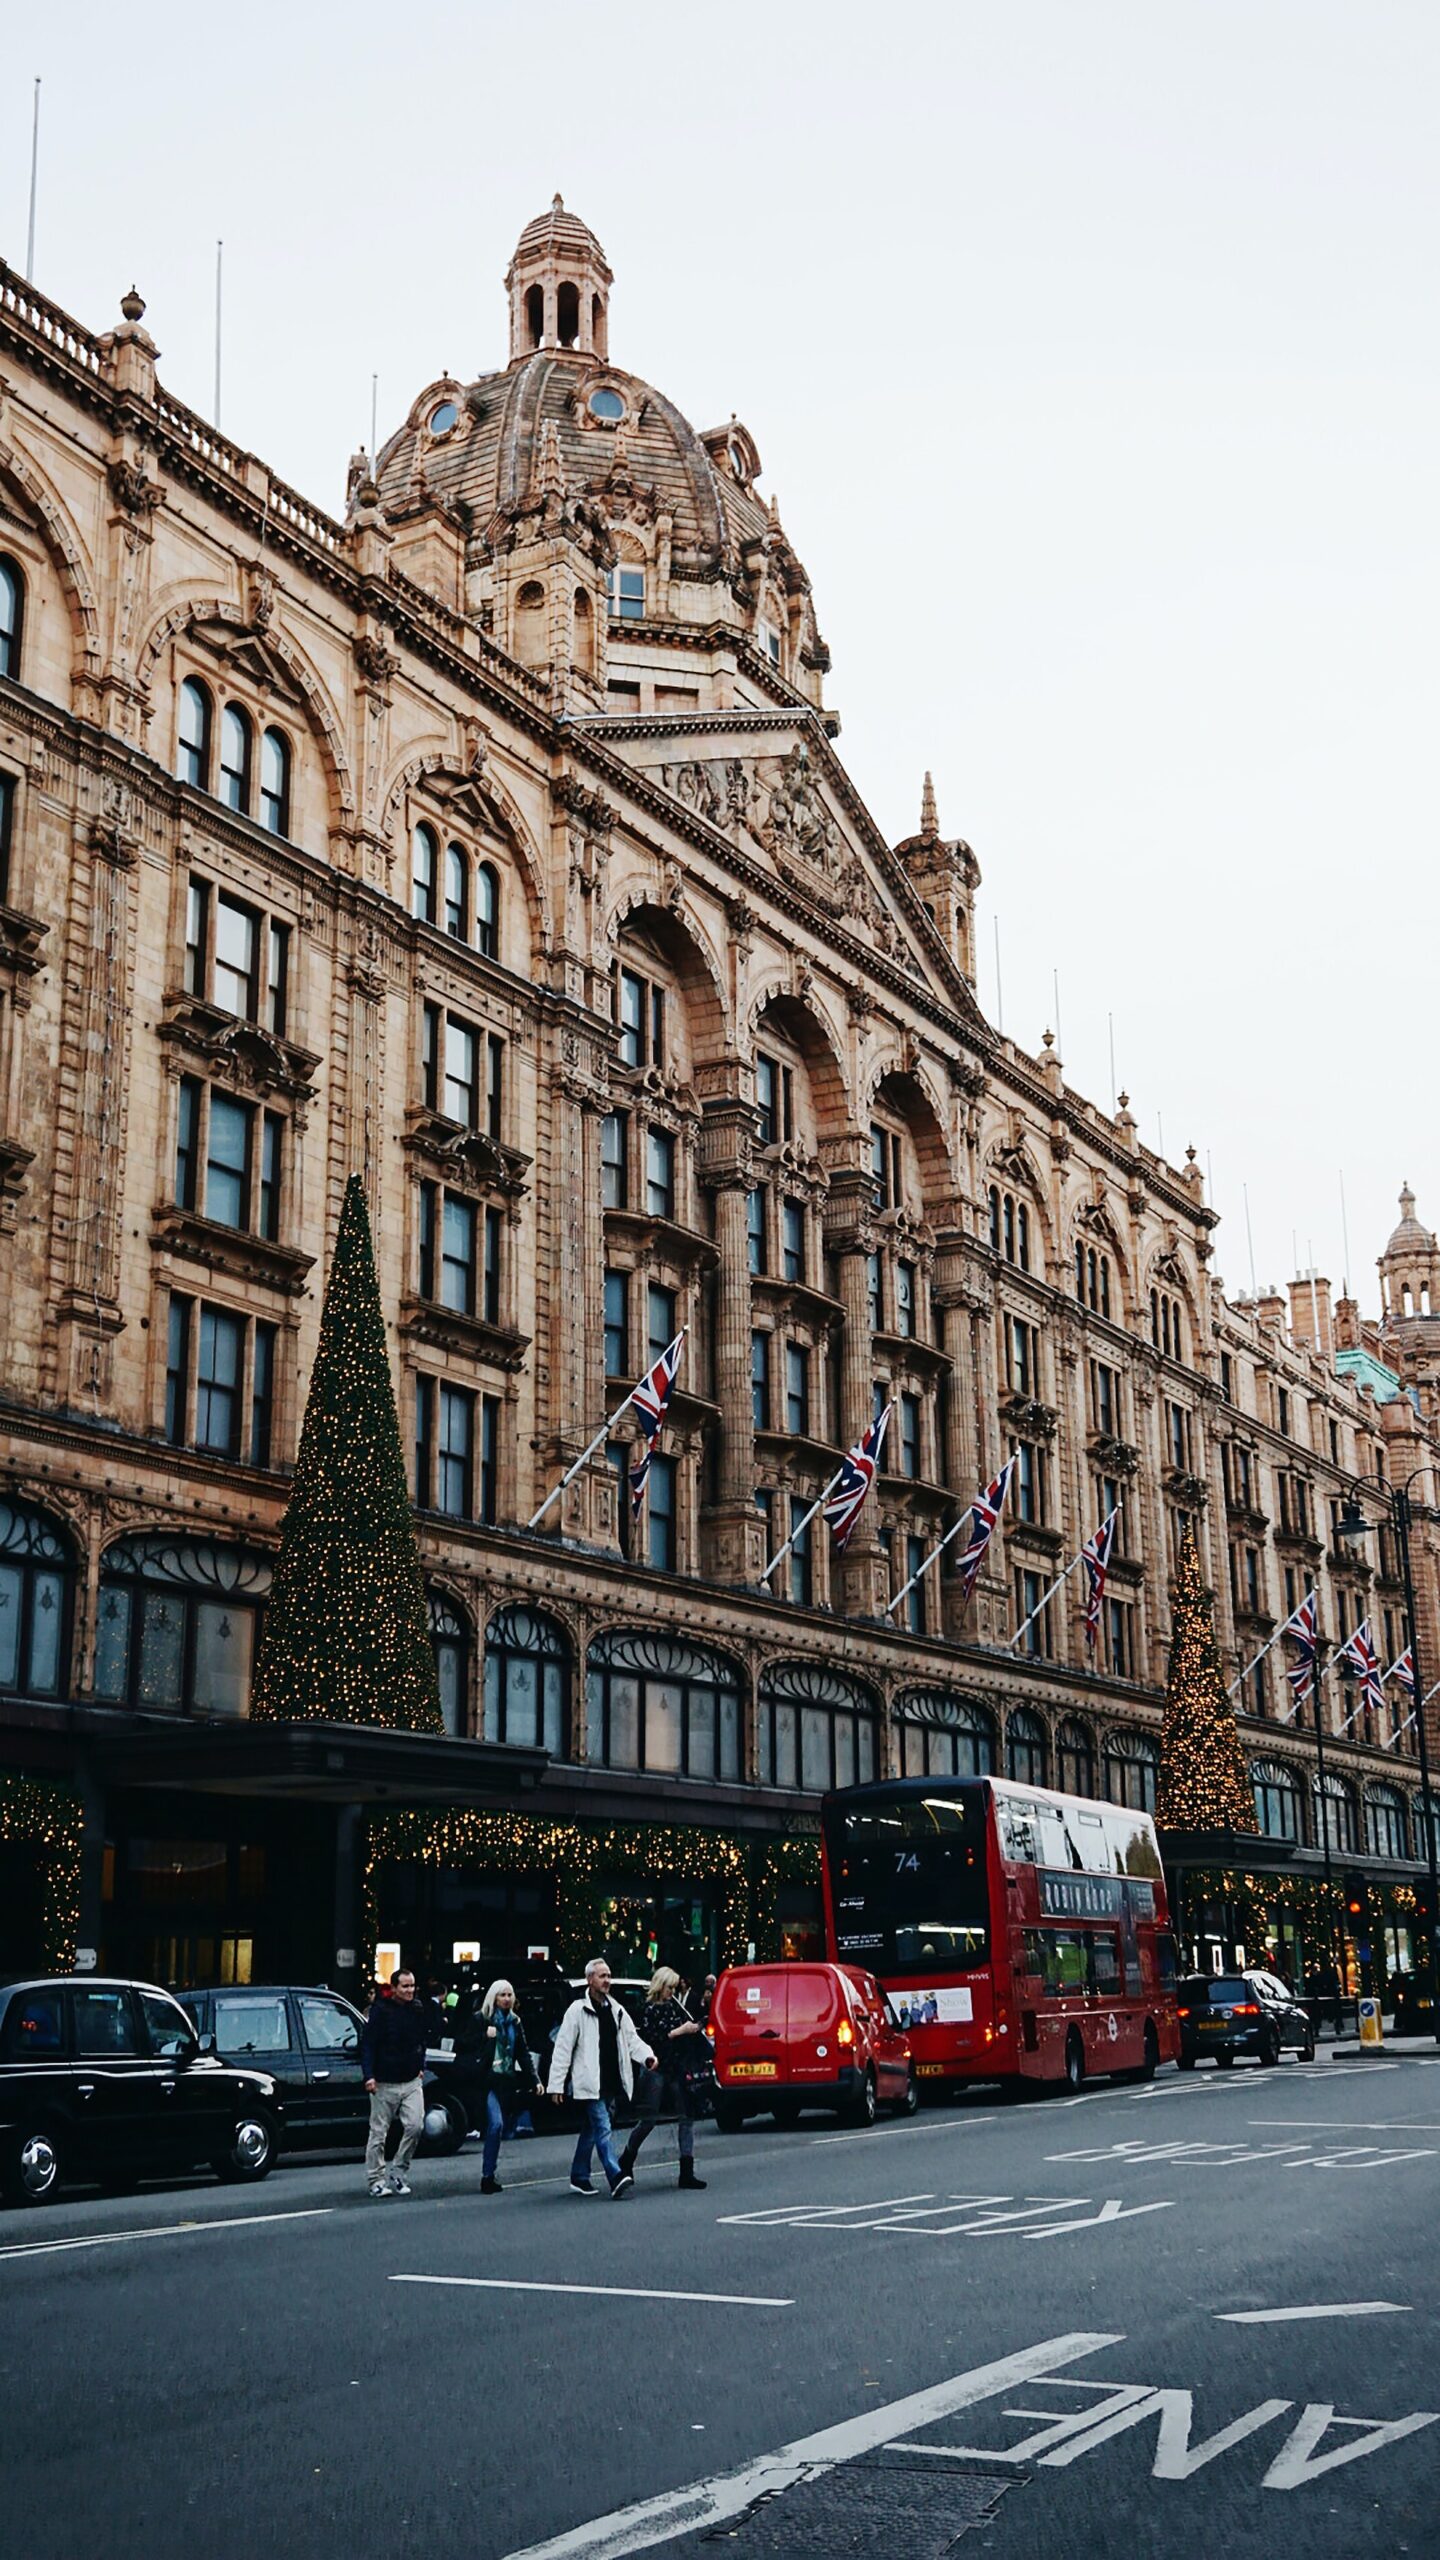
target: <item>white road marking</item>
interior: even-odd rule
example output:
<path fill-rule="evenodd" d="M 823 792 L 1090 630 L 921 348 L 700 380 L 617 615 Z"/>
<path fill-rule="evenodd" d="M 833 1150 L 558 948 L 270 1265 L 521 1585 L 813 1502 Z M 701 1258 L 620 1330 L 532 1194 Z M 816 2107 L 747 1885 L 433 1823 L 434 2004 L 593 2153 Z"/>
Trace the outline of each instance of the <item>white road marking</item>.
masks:
<path fill-rule="evenodd" d="M 1077 2332 L 1058 2336 L 792 2442 L 737 2469 L 630 2506 L 508 2555 L 506 2560 L 618 2560 L 689 2533 L 705 2531 L 734 2518 L 758 2500 L 819 2476 L 920 2426 L 932 2424 L 1080 2358 L 1123 2343 L 1123 2333 Z"/>
<path fill-rule="evenodd" d="M 1362 2302 L 1317 2304 L 1245 2311 L 1215 2315 L 1217 2320 L 1235 2325 L 1261 2325 L 1406 2312 L 1411 2306 L 1380 2300 Z"/>
<path fill-rule="evenodd" d="M 500 2290 L 506 2292 L 572 2295 L 756 2307 L 794 2307 L 793 2298 L 768 2297 L 572 2283 L 473 2278 L 461 2275 L 418 2274 L 392 2274 L 388 2280 L 395 2283 Z"/>
<path fill-rule="evenodd" d="M 1375 2130 L 1402 2137 L 1423 2131 L 1440 2132 L 1440 2122 L 1436 2124 L 1389 2120 L 1307 2119 L 1253 2119 L 1248 2121 L 1257 2126 L 1282 2127 L 1288 2129 L 1342 2130 L 1346 2131 Z"/>
<path fill-rule="evenodd" d="M 929 2124 L 918 2124 L 911 2120 L 904 2126 L 877 2128 L 867 2133 L 854 2132 L 807 2137 L 807 2147 L 819 2147 L 836 2143 L 858 2143 L 866 2140 L 889 2139 L 905 2129 L 911 2136 L 935 2132 L 954 2132 L 976 2126 L 990 2124 L 996 2120 L 992 2114 L 975 2114 Z"/>
<path fill-rule="evenodd" d="M 1126 2206 L 1112 2197 L 1091 2212 L 1089 2198 L 1028 2198 L 1021 2202 L 1009 2194 L 904 2197 L 868 2205 L 775 2207 L 717 2217 L 717 2225 L 828 2231 L 874 2230 L 920 2237 L 1008 2237 L 1047 2240 L 1058 2233 L 1109 2225 L 1174 2206 L 1169 2200 Z"/>
<path fill-rule="evenodd" d="M 228 2218 L 196 2218 L 171 2225 L 126 2229 L 108 2233 L 14 2245 L 0 2250 L 0 2263 L 20 2259 L 203 2231 L 243 2229 L 256 2226 L 325 2217 L 335 2208 L 312 2208 Z"/>

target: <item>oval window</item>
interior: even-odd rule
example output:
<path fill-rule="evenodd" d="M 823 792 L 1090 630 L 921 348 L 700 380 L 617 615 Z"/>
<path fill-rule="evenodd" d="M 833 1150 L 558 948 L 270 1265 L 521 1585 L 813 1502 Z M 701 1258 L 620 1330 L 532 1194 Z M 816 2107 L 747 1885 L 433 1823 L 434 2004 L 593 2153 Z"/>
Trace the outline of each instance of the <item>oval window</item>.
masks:
<path fill-rule="evenodd" d="M 596 419 L 614 424 L 625 416 L 625 403 L 620 394 L 612 388 L 600 387 L 591 393 L 588 403 L 590 412 Z"/>
<path fill-rule="evenodd" d="M 448 399 L 439 403 L 431 413 L 428 424 L 432 435 L 439 436 L 448 432 L 458 422 L 459 410 L 457 404 Z"/>

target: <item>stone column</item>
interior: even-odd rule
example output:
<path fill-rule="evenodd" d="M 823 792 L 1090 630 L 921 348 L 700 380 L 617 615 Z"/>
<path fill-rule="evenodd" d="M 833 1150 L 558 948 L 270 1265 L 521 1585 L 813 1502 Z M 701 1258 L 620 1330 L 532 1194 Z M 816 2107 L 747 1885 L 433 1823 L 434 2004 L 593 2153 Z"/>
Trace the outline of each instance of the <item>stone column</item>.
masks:
<path fill-rule="evenodd" d="M 703 1514 L 707 1571 L 717 1579 L 742 1584 L 757 1582 L 765 1564 L 765 1527 L 755 1507 L 756 1468 L 751 1389 L 751 1296 L 748 1267 L 747 1199 L 752 1177 L 753 1107 L 735 1092 L 719 1092 L 705 1100 L 699 1140 L 699 1181 L 715 1197 L 719 1270 L 714 1302 L 714 1389 L 721 1409 L 718 1501 Z"/>

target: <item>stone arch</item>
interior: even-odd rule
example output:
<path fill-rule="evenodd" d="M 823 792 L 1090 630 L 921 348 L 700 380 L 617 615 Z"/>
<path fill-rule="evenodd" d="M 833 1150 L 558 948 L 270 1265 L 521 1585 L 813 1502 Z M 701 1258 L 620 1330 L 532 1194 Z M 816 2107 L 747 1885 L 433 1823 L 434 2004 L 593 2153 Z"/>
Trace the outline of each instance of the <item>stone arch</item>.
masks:
<path fill-rule="evenodd" d="M 232 629 L 241 637 L 254 635 L 257 647 L 280 664 L 300 695 L 312 728 L 328 761 L 331 786 L 339 820 L 351 819 L 356 813 L 353 780 L 338 719 L 325 688 L 305 654 L 269 620 L 259 632 L 253 617 L 230 599 L 194 594 L 169 607 L 153 630 L 137 657 L 137 680 L 148 703 L 161 658 L 173 641 L 199 623 L 219 623 Z"/>
<path fill-rule="evenodd" d="M 532 919 L 532 928 L 542 951 L 548 953 L 553 941 L 551 907 L 542 867 L 531 835 L 514 799 L 491 771 L 467 774 L 454 747 L 438 745 L 417 755 L 413 753 L 393 777 L 383 799 L 382 829 L 393 859 L 396 855 L 395 832 L 409 794 L 433 779 L 462 785 L 478 803 L 495 813 L 513 856 Z M 402 862 L 402 872 L 407 873 L 408 852 Z"/>
<path fill-rule="evenodd" d="M 732 1017 L 719 956 L 691 906 L 681 896 L 668 898 L 651 881 L 638 881 L 616 899 L 606 918 L 605 937 L 617 959 L 621 937 L 628 927 L 649 933 L 676 971 L 694 1007 L 689 1023 L 696 1059 L 712 1060 L 733 1053 Z"/>
<path fill-rule="evenodd" d="M 756 994 L 748 1010 L 747 1029 L 752 1057 L 767 1017 L 773 1016 L 805 1061 L 823 1135 L 837 1135 L 854 1124 L 842 1039 L 813 989 L 799 995 L 787 978 L 776 976 Z"/>
<path fill-rule="evenodd" d="M 1134 1307 L 1132 1255 L 1120 1223 L 1104 1191 L 1093 1191 L 1072 1201 L 1066 1217 L 1066 1288 L 1073 1285 L 1076 1245 L 1106 1251 L 1113 1261 L 1118 1288 L 1114 1320 L 1120 1324 Z"/>
<path fill-rule="evenodd" d="M 872 1061 L 863 1082 L 862 1093 L 865 1114 L 879 1101 L 898 1111 L 910 1128 L 920 1160 L 925 1201 L 953 1197 L 956 1181 L 956 1171 L 944 1100 L 926 1062 L 918 1056 L 892 1053 Z"/>
<path fill-rule="evenodd" d="M 1002 1129 L 996 1132 L 983 1152 L 982 1195 L 993 1185 L 1024 1191 L 1038 1221 L 1043 1245 L 1046 1272 L 1053 1271 L 1060 1246 L 1048 1190 L 1025 1137 Z"/>
<path fill-rule="evenodd" d="M 0 484 L 6 484 L 37 520 L 32 528 L 45 550 L 59 579 L 77 644 L 77 656 L 72 671 L 73 680 L 98 679 L 101 669 L 101 626 L 95 584 L 78 530 L 57 494 L 33 463 L 5 436 L 0 433 Z"/>

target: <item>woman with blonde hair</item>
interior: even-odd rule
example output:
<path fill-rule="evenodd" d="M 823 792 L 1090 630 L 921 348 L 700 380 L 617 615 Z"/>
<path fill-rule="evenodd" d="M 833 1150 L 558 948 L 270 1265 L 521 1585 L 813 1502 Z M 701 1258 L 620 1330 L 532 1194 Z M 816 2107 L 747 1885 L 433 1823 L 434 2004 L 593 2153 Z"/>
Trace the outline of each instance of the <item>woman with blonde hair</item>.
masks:
<path fill-rule="evenodd" d="M 675 2114 L 680 2159 L 678 2187 L 699 2192 L 707 2184 L 696 2176 L 694 2161 L 694 2115 L 691 2098 L 689 2066 L 704 2056 L 704 2030 L 682 2004 L 680 1976 L 673 1967 L 660 1966 L 649 1985 L 641 2033 L 658 2058 L 658 2067 L 646 2089 L 647 2117 L 629 2136 L 620 2160 L 623 2173 L 632 2178 L 636 2159 L 658 2115 Z"/>
<path fill-rule="evenodd" d="M 478 2062 L 486 2108 L 481 2193 L 489 2196 L 502 2192 L 496 2173 L 501 2142 L 529 2100 L 538 2095 L 539 2087 L 521 2015 L 516 2007 L 514 1987 L 507 1979 L 493 1980 L 481 2004 L 478 2024 Z"/>

